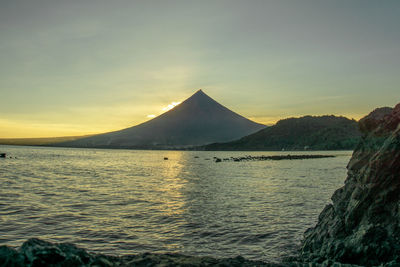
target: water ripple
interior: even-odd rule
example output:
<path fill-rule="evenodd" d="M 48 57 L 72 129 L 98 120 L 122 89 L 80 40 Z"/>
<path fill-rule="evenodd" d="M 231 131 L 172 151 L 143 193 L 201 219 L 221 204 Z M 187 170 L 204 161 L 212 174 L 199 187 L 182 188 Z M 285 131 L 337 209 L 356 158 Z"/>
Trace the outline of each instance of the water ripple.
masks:
<path fill-rule="evenodd" d="M 18 159 L 0 160 L 0 244 L 18 246 L 29 237 L 38 237 L 55 242 L 72 242 L 91 251 L 122 255 L 149 251 L 162 253 L 169 252 L 220 257 L 230 257 L 241 255 L 250 259 L 271 261 L 295 253 L 304 231 L 315 223 L 318 215 L 335 189 L 342 184 L 346 173 L 345 166 L 352 152 L 335 152 L 340 156 L 333 158 L 290 161 L 238 162 L 225 162 L 217 164 L 207 159 L 245 156 L 276 155 L 278 152 L 196 152 L 75 149 L 1 146 L 1 150 Z M 162 159 L 168 157 L 168 162 Z"/>

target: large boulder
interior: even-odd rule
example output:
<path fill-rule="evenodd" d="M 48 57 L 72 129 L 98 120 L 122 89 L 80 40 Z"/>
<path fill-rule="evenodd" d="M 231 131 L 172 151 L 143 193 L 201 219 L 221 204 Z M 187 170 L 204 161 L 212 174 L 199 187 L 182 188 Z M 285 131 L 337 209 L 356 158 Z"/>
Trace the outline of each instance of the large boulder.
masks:
<path fill-rule="evenodd" d="M 344 185 L 334 193 L 331 199 L 333 203 L 326 206 L 319 216 L 317 225 L 313 228 L 308 229 L 305 233 L 301 251 L 301 255 L 304 261 L 322 262 L 328 260 L 367 266 L 386 264 L 392 265 L 400 262 L 400 103 L 394 109 L 382 108 L 374 111 L 360 121 L 360 129 L 364 134 L 360 143 L 354 151 L 348 166 L 348 175 Z"/>

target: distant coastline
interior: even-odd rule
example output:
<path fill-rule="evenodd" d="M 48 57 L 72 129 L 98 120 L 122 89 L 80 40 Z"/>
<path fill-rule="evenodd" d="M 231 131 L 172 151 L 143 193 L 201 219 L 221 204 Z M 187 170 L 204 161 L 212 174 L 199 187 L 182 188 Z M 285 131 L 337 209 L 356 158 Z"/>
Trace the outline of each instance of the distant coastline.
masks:
<path fill-rule="evenodd" d="M 53 144 L 61 142 L 76 140 L 82 138 L 88 137 L 94 135 L 86 135 L 84 136 L 75 136 L 55 137 L 33 138 L 0 138 L 0 145 L 11 145 L 30 146 L 44 146 Z"/>
<path fill-rule="evenodd" d="M 21 145 L 36 146 L 59 147 L 93 148 L 106 149 L 160 150 L 176 150 L 183 151 L 187 150 L 200 151 L 300 151 L 324 151 L 353 150 L 362 137 L 356 121 L 347 118 L 330 115 L 331 116 L 306 116 L 298 118 L 290 118 L 279 121 L 277 124 L 260 130 L 254 133 L 233 141 L 200 145 L 147 144 L 126 145 L 122 144 L 116 144 L 112 142 L 102 143 L 87 143 L 79 140 L 88 140 L 95 135 L 85 136 L 62 137 L 48 138 L 30 138 L 0 139 L 0 145 Z"/>

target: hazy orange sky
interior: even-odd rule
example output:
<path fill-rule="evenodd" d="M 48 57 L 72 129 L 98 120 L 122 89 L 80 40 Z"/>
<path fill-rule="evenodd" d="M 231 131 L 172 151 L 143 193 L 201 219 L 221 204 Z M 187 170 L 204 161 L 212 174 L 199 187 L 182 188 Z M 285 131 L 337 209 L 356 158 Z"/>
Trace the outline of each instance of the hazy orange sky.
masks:
<path fill-rule="evenodd" d="M 400 101 L 400 39 L 399 28 L 400 1 L 324 1 L 298 0 L 268 1 L 255 0 L 249 1 L 222 0 L 216 1 L 119 1 L 91 0 L 81 1 L 7 0 L 0 3 L 0 138 L 65 136 L 98 133 L 129 127 L 148 120 L 148 115 L 160 115 L 167 106 L 184 100 L 200 88 L 217 101 L 236 112 L 260 123 L 271 124 L 280 119 L 293 116 L 335 114 L 358 119 L 376 107 L 393 106 Z"/>

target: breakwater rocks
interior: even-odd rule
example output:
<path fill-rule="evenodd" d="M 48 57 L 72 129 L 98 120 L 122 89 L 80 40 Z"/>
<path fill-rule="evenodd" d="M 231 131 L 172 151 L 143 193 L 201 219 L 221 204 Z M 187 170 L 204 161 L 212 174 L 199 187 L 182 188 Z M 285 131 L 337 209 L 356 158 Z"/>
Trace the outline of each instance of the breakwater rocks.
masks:
<path fill-rule="evenodd" d="M 275 160 L 293 160 L 308 159 L 327 158 L 336 157 L 333 155 L 292 155 L 288 154 L 290 155 L 284 155 L 264 156 L 251 156 L 237 157 L 223 158 L 223 159 L 216 157 L 214 157 L 215 162 L 230 161 L 238 162 L 245 161 L 254 161 Z"/>
<path fill-rule="evenodd" d="M 304 260 L 310 262 L 322 262 L 328 259 L 344 263 L 358 264 L 364 266 L 370 266 L 382 264 L 389 266 L 400 266 L 400 103 L 393 109 L 378 109 L 374 111 L 360 121 L 360 129 L 364 135 L 360 143 L 355 150 L 348 166 L 348 175 L 343 187 L 337 190 L 332 197 L 333 204 L 326 206 L 319 216 L 317 225 L 305 232 L 301 255 Z"/>

